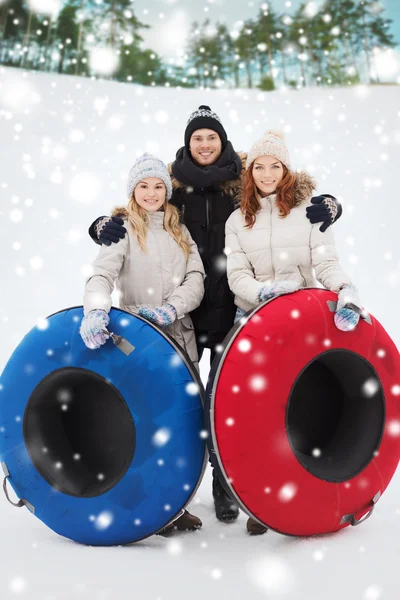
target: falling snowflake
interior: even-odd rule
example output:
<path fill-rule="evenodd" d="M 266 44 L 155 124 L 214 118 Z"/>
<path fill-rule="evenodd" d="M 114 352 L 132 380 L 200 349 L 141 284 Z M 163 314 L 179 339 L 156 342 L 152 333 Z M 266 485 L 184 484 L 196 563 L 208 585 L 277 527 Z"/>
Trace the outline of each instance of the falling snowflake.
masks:
<path fill-rule="evenodd" d="M 39 318 L 36 323 L 36 326 L 38 330 L 43 331 L 47 330 L 50 324 L 50 321 L 46 318 Z"/>
<path fill-rule="evenodd" d="M 162 447 L 166 445 L 169 441 L 171 439 L 172 433 L 170 429 L 163 427 L 165 428 L 161 428 L 157 431 L 155 433 L 152 438 L 152 442 L 154 446 L 158 447 Z"/>
<path fill-rule="evenodd" d="M 243 353 L 246 353 L 250 351 L 252 346 L 250 341 L 246 339 L 243 339 L 239 341 L 238 346 L 238 350 Z"/>
<path fill-rule="evenodd" d="M 167 550 L 170 555 L 175 556 L 176 556 L 182 553 L 183 547 L 182 543 L 178 540 L 170 540 L 167 545 Z"/>
<path fill-rule="evenodd" d="M 102 189 L 102 185 L 100 180 L 95 174 L 88 172 L 82 172 L 73 177 L 70 183 L 70 194 L 73 199 L 83 204 L 90 204 L 95 202 L 99 195 Z"/>
<path fill-rule="evenodd" d="M 294 585 L 294 577 L 288 565 L 282 560 L 274 558 L 264 558 L 251 562 L 247 562 L 246 569 L 250 581 L 263 591 L 266 595 L 275 594 L 286 595 L 291 591 Z"/>
<path fill-rule="evenodd" d="M 287 503 L 289 502 L 296 496 L 297 492 L 297 488 L 296 484 L 288 482 L 283 486 L 282 486 L 278 492 L 278 497 L 281 502 Z"/>
<path fill-rule="evenodd" d="M 17 223 L 21 222 L 23 218 L 23 211 L 19 209 L 14 209 L 9 213 L 9 217 L 12 222 Z"/>
<path fill-rule="evenodd" d="M 199 386 L 198 384 L 194 382 L 190 382 L 185 386 L 185 390 L 189 395 L 194 396 L 198 394 L 200 390 Z"/>
<path fill-rule="evenodd" d="M 380 588 L 376 585 L 371 585 L 365 590 L 364 595 L 364 600 L 378 600 L 381 596 L 381 592 Z"/>
<path fill-rule="evenodd" d="M 267 386 L 267 381 L 265 377 L 260 375 L 255 375 L 250 378 L 249 385 L 252 390 L 256 392 L 259 392 L 264 390 Z"/>
<path fill-rule="evenodd" d="M 211 577 L 215 580 L 218 580 L 222 578 L 222 572 L 220 569 L 216 568 L 214 569 L 213 569 L 211 573 Z"/>
<path fill-rule="evenodd" d="M 112 524 L 114 520 L 114 516 L 112 512 L 110 511 L 103 511 L 96 517 L 94 521 L 94 525 L 97 530 L 102 531 L 108 529 Z"/>
<path fill-rule="evenodd" d="M 78 129 L 72 129 L 69 134 L 69 138 L 71 142 L 75 143 L 79 143 L 84 141 L 85 139 L 85 135 L 83 131 Z"/>
<path fill-rule="evenodd" d="M 361 389 L 362 393 L 365 397 L 369 398 L 373 396 L 378 392 L 380 388 L 378 380 L 374 378 L 371 378 L 366 381 L 363 384 Z"/>
<path fill-rule="evenodd" d="M 388 432 L 391 436 L 396 437 L 400 436 L 400 421 L 395 419 L 394 419 L 389 422 L 387 426 L 388 430 Z"/>
<path fill-rule="evenodd" d="M 9 591 L 16 594 L 24 593 L 25 592 L 27 588 L 27 584 L 26 579 L 22 578 L 24 577 L 17 576 L 11 579 L 8 586 Z"/>
<path fill-rule="evenodd" d="M 101 75 L 109 76 L 113 74 L 118 68 L 119 64 L 119 58 L 115 50 L 111 48 L 102 47 L 97 47 L 90 50 L 89 57 L 89 62 L 91 69 Z"/>

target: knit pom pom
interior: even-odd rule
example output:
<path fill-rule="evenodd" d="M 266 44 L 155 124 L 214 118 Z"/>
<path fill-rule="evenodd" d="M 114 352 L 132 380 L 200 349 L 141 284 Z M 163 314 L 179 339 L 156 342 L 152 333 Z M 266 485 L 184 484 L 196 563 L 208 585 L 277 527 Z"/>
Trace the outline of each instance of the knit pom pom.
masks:
<path fill-rule="evenodd" d="M 268 131 L 267 131 L 266 135 L 272 135 L 279 138 L 280 139 L 284 141 L 285 141 L 285 136 L 283 132 L 278 130 L 270 130 Z"/>
<path fill-rule="evenodd" d="M 201 105 L 200 107 L 199 105 L 199 110 L 206 110 L 211 112 L 211 108 L 209 106 L 205 105 Z"/>

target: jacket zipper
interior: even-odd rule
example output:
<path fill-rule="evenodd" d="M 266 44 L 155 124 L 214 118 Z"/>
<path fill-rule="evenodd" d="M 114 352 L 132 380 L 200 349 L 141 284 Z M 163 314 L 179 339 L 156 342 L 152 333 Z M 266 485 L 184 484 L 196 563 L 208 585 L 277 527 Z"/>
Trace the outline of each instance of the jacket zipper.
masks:
<path fill-rule="evenodd" d="M 268 199 L 270 207 L 270 241 L 269 239 L 270 245 L 270 250 L 271 262 L 271 266 L 273 273 L 273 281 L 275 278 L 275 272 L 272 257 L 272 201 L 269 199 Z"/>
<path fill-rule="evenodd" d="M 204 188 L 202 188 L 203 193 L 204 193 L 206 203 L 206 230 L 205 249 L 205 253 L 206 261 L 209 268 L 210 266 L 208 258 L 208 237 L 210 221 L 210 211 L 209 200 L 208 196 L 204 192 L 205 192 Z M 209 306 L 209 303 L 208 288 L 205 295 L 206 301 L 206 302 Z"/>
<path fill-rule="evenodd" d="M 303 287 L 306 288 L 307 288 L 307 286 L 305 278 L 302 273 L 300 269 L 300 266 L 297 267 L 303 283 Z"/>
<path fill-rule="evenodd" d="M 210 214 L 209 199 L 207 195 L 205 195 L 206 205 L 206 219 L 207 235 L 208 233 L 209 228 Z"/>

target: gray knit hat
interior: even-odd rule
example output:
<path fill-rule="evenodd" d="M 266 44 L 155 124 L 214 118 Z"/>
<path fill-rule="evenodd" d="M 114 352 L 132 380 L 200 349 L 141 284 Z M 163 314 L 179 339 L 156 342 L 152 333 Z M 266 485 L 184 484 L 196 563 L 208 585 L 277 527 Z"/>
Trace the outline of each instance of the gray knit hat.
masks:
<path fill-rule="evenodd" d="M 272 156 L 276 158 L 280 161 L 290 170 L 290 159 L 288 150 L 285 141 L 283 133 L 278 131 L 267 131 L 252 147 L 247 156 L 246 165 L 247 169 L 255 159 L 261 156 Z"/>
<path fill-rule="evenodd" d="M 164 183 L 166 187 L 166 197 L 168 201 L 172 195 L 172 181 L 166 165 L 158 158 L 148 153 L 145 153 L 137 159 L 129 173 L 127 187 L 127 194 L 129 199 L 140 180 L 152 177 L 156 177 L 161 179 Z"/>

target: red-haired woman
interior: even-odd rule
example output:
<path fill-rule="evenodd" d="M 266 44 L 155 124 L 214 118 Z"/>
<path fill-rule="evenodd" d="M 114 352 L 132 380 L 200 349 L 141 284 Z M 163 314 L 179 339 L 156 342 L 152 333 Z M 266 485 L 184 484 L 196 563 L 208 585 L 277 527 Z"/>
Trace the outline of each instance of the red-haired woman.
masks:
<path fill-rule="evenodd" d="M 334 321 L 336 326 L 343 331 L 350 331 L 356 327 L 362 307 L 357 292 L 350 279 L 340 266 L 331 229 L 322 234 L 318 224 L 312 224 L 307 218 L 306 209 L 316 185 L 312 177 L 303 172 L 295 172 L 291 170 L 288 150 L 283 137 L 280 133 L 269 131 L 252 147 L 247 157 L 240 208 L 231 214 L 226 223 L 226 235 L 227 271 L 229 287 L 235 295 L 237 310 L 235 322 L 249 310 L 261 303 L 278 295 L 317 285 L 317 280 L 326 288 L 339 294 Z M 249 517 L 247 524 L 248 533 L 264 533 L 267 529 Z"/>

